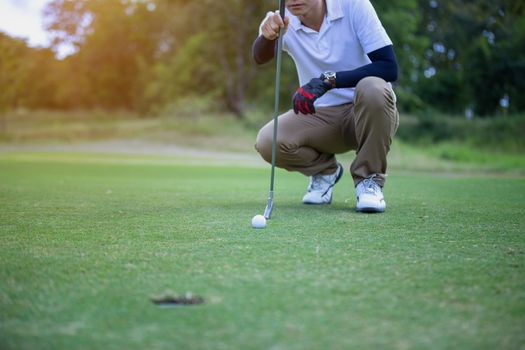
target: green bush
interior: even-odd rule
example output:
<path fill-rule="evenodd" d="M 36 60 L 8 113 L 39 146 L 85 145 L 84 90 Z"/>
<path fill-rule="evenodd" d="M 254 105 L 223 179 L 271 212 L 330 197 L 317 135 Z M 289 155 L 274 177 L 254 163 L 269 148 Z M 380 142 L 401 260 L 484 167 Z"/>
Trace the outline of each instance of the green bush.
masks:
<path fill-rule="evenodd" d="M 431 112 L 427 112 L 417 116 L 402 116 L 400 126 L 397 133 L 398 137 L 407 142 L 419 144 L 432 144 L 444 142 L 458 142 L 485 149 L 518 152 L 525 150 L 525 114 L 509 116 L 500 116 L 492 118 L 482 119 L 467 119 L 463 117 L 459 117 L 447 116 Z"/>

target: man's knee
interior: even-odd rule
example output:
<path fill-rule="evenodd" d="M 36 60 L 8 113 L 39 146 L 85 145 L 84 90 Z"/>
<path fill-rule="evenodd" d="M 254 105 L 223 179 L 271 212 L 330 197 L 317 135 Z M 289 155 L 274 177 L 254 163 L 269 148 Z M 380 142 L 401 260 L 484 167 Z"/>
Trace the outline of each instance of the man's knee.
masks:
<path fill-rule="evenodd" d="M 275 141 L 276 153 L 276 165 L 282 165 L 283 160 L 292 157 L 294 157 L 298 150 L 298 145 L 294 138 L 288 133 L 283 133 L 283 130 L 280 130 Z M 273 131 L 273 123 L 267 123 L 259 132 L 256 141 L 255 147 L 265 161 L 270 162 L 272 157 Z"/>
<path fill-rule="evenodd" d="M 271 163 L 272 149 L 273 134 L 272 131 L 273 125 L 269 124 L 260 129 L 256 139 L 255 147 L 264 160 Z"/>
<path fill-rule="evenodd" d="M 376 77 L 366 77 L 359 81 L 356 87 L 355 94 L 355 104 L 363 104 L 369 107 L 382 108 L 386 105 L 393 102 L 391 88 L 389 84 L 384 80 L 380 78 Z"/>

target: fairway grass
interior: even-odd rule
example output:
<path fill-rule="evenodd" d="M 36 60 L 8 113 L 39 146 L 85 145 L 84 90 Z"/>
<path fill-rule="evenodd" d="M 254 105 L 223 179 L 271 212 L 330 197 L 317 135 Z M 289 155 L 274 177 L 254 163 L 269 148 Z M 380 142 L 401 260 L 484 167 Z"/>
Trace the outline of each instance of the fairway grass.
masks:
<path fill-rule="evenodd" d="M 249 220 L 264 210 L 269 184 L 269 167 L 184 165 L 182 161 L 162 162 L 143 157 L 106 157 L 94 155 L 0 155 L 0 349 L 519 349 L 525 347 L 525 178 L 456 176 L 391 172 L 385 190 L 387 213 L 377 215 L 355 214 L 355 198 L 348 171 L 336 187 L 332 205 L 319 207 L 299 204 L 308 181 L 300 175 L 278 171 L 276 177 L 275 209 L 265 230 L 253 230 Z M 164 308 L 154 305 L 150 299 L 165 295 L 183 295 L 187 293 L 203 297 L 205 304 Z"/>

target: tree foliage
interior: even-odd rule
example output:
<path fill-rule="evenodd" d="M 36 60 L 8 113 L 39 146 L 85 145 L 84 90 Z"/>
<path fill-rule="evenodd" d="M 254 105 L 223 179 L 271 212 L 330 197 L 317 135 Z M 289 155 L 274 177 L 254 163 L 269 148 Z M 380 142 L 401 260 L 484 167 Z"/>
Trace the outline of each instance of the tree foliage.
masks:
<path fill-rule="evenodd" d="M 75 47 L 75 53 L 62 60 L 56 59 L 50 49 L 31 49 L 22 41 L 0 34 L 0 106 L 3 110 L 20 106 L 32 108 L 92 108 L 127 109 L 147 113 L 160 110 L 182 98 L 189 96 L 203 96 L 242 118 L 244 111 L 251 105 L 272 106 L 274 87 L 274 63 L 259 67 L 252 62 L 250 52 L 252 43 L 258 34 L 258 26 L 266 12 L 277 8 L 277 1 L 261 0 L 90 0 L 52 0 L 45 12 L 47 26 L 55 51 L 62 43 Z M 452 113 L 462 113 L 467 107 L 481 115 L 525 111 L 525 101 L 520 98 L 525 85 L 522 78 L 525 74 L 525 0 L 483 0 L 472 2 L 461 0 L 372 0 L 373 4 L 394 43 L 401 73 L 396 86 L 400 109 L 410 112 L 430 108 Z M 297 87 L 296 72 L 290 60 L 284 60 L 282 103 L 289 106 L 290 93 Z"/>
<path fill-rule="evenodd" d="M 29 50 L 23 41 L 12 38 L 0 32 L 0 85 L 2 88 L 2 93 L 0 93 L 0 112 L 4 112 L 11 107 L 17 107 L 21 102 L 23 91 L 23 86 L 26 81 L 29 69 L 26 65 L 26 58 L 29 54 Z"/>
<path fill-rule="evenodd" d="M 525 43 L 525 28 L 524 24 L 525 0 L 482 0 L 473 2 L 461 0 L 419 0 L 423 16 L 421 23 L 421 33 L 431 39 L 425 53 L 427 80 L 422 80 L 418 90 L 426 103 L 450 112 L 458 112 L 467 107 L 473 108 L 480 115 L 496 114 L 505 104 L 506 99 L 509 103 L 509 112 L 523 111 L 523 104 L 519 95 L 525 86 L 523 79 L 517 78 L 525 76 Z"/>

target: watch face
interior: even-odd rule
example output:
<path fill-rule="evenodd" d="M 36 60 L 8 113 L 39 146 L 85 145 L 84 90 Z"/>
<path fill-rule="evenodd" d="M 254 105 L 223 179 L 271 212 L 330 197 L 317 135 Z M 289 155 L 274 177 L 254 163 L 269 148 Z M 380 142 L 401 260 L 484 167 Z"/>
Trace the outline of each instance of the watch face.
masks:
<path fill-rule="evenodd" d="M 330 84 L 333 87 L 335 87 L 336 83 L 336 73 L 334 72 L 326 72 L 324 73 L 323 74 L 323 80 Z"/>

